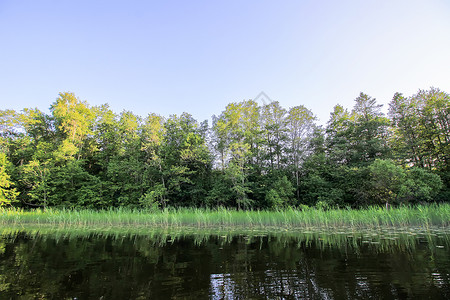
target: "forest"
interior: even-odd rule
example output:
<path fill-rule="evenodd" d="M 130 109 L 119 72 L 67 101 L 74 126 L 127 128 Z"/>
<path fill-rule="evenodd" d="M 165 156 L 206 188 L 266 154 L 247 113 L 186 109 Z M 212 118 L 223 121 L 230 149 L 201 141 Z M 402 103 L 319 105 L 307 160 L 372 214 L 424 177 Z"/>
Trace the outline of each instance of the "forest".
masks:
<path fill-rule="evenodd" d="M 450 94 L 435 88 L 431 88 L 407 97 L 397 92 L 393 97 L 386 116 L 375 99 L 361 92 L 351 109 L 336 104 L 325 127 L 318 125 L 314 113 L 302 105 L 285 109 L 276 101 L 262 105 L 252 100 L 231 103 L 218 115 L 212 116 L 212 124 L 195 120 L 190 114 L 172 115 L 168 118 L 155 114 L 142 117 L 129 111 L 113 112 L 108 105 L 92 106 L 69 92 L 60 93 L 47 114 L 36 108 L 26 108 L 19 112 L 12 110 L 0 110 L 0 206 L 31 208 L 41 207 L 102 209 L 123 207 L 147 209 L 193 207 L 247 209 L 280 209 L 290 207 L 353 208 L 436 202 L 447 202 L 450 198 Z"/>

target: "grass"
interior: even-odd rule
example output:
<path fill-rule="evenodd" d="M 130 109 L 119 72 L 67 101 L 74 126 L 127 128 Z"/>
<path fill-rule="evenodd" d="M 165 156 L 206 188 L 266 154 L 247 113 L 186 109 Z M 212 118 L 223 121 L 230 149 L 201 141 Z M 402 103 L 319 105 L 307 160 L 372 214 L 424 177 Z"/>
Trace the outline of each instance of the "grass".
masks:
<path fill-rule="evenodd" d="M 221 208 L 215 209 L 184 208 L 176 209 L 170 209 L 154 212 L 141 210 L 123 209 L 95 210 L 84 209 L 80 210 L 60 209 L 44 209 L 26 210 L 18 208 L 0 208 L 0 224 L 20 225 L 25 224 L 69 226 L 101 226 L 105 227 L 128 226 L 141 226 L 171 228 L 189 227 L 202 228 L 217 228 L 230 227 L 253 228 L 350 228 L 359 229 L 393 227 L 427 227 L 431 226 L 448 227 L 450 223 L 450 204 L 434 204 L 410 207 L 404 206 L 387 210 L 380 207 L 373 207 L 355 210 L 351 209 L 334 209 L 330 210 L 312 209 L 299 210 L 291 209 L 272 211 L 261 211 L 257 210 L 241 211 Z"/>

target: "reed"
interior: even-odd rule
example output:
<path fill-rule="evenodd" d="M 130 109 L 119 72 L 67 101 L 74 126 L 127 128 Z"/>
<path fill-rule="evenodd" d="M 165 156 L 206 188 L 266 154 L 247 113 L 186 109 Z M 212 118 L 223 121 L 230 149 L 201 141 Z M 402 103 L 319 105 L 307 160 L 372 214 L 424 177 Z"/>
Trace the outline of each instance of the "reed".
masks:
<path fill-rule="evenodd" d="M 363 228 L 408 227 L 427 227 L 431 226 L 448 227 L 450 223 L 450 204 L 429 204 L 431 205 L 403 206 L 387 210 L 380 207 L 371 207 L 364 209 L 337 209 L 327 210 L 308 208 L 301 210 L 293 208 L 272 211 L 264 210 L 255 210 L 241 211 L 223 208 L 211 209 L 190 208 L 168 209 L 152 212 L 143 210 L 120 208 L 104 210 L 93 210 L 85 209 L 79 210 L 47 208 L 43 209 L 26 210 L 12 207 L 0 208 L 0 224 L 29 224 L 81 226 L 136 226 L 167 227 L 194 227 L 198 228 L 225 227 L 274 228 L 338 228 L 342 227 L 358 229 Z"/>

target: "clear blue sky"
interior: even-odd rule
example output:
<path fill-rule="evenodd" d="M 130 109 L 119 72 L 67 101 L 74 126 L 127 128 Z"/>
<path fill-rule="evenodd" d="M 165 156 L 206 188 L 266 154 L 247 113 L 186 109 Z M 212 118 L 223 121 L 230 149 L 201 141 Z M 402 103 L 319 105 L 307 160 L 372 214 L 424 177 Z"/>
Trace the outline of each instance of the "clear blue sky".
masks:
<path fill-rule="evenodd" d="M 433 86 L 450 93 L 450 1 L 416 0 L 338 1 L 107 1 L 35 1 L 0 0 L 0 109 L 10 108 L 20 110 L 26 107 L 37 107 L 45 112 L 61 91 L 70 91 L 93 106 L 108 102 L 114 111 L 130 110 L 143 117 L 152 112 L 166 116 L 188 112 L 201 121 L 221 112 L 228 103 L 253 98 L 262 91 L 286 108 L 303 104 L 319 117 L 321 125 L 326 122 L 333 107 L 338 103 L 350 108 L 361 90 L 386 105 L 397 91 L 409 96 L 421 89 Z"/>

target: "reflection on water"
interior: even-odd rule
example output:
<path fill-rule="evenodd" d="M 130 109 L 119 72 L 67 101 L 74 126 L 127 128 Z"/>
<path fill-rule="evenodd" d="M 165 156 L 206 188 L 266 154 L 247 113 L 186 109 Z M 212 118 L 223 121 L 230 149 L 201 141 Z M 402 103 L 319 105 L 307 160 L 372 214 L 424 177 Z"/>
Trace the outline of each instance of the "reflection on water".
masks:
<path fill-rule="evenodd" d="M 90 229 L 44 228 L 0 228 L 0 299 L 172 299 L 176 298 L 247 299 L 408 299 L 450 299 L 450 234 L 448 229 L 426 229 L 410 228 L 397 231 L 383 230 L 360 232 L 295 232 L 217 231 L 211 232 L 192 229 L 179 232 L 141 228 L 109 229 Z"/>

